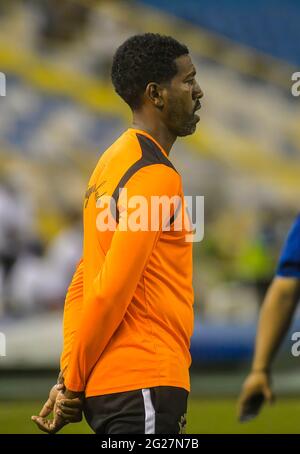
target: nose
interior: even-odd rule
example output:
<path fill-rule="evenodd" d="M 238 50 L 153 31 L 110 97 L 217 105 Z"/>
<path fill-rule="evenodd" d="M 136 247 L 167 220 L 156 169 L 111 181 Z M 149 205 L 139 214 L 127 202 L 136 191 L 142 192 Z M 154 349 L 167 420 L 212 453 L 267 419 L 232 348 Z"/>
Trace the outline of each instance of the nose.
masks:
<path fill-rule="evenodd" d="M 196 99 L 201 99 L 204 95 L 202 90 L 199 85 L 197 81 L 195 81 L 195 84 L 193 94 L 193 98 Z"/>

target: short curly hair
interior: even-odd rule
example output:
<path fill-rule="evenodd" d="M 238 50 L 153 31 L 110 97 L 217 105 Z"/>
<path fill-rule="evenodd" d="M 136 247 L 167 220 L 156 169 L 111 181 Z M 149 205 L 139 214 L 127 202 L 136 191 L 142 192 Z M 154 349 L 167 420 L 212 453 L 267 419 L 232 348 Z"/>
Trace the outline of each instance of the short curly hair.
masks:
<path fill-rule="evenodd" d="M 171 37 L 152 33 L 147 33 L 133 36 L 126 40 L 117 50 L 113 58 L 111 74 L 112 82 L 116 91 L 120 96 L 133 110 L 141 106 L 141 96 L 144 92 L 146 87 L 149 82 L 161 83 L 170 81 L 177 74 L 177 67 L 174 60 L 179 57 L 189 53 L 188 48 Z"/>

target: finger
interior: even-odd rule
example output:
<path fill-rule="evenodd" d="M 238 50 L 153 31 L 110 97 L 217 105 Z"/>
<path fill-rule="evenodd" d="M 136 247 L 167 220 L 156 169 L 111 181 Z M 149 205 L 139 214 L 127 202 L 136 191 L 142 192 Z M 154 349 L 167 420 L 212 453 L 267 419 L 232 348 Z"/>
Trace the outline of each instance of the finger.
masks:
<path fill-rule="evenodd" d="M 257 410 L 246 408 L 248 407 L 246 407 L 241 410 L 238 420 L 242 423 L 247 422 L 253 419 L 257 416 L 258 412 Z"/>
<path fill-rule="evenodd" d="M 249 407 L 247 404 L 247 402 L 244 402 L 240 407 L 238 413 L 238 419 L 240 422 L 244 422 L 251 418 L 250 416 Z M 252 412 L 251 415 L 252 417 Z"/>
<path fill-rule="evenodd" d="M 237 406 L 238 411 L 238 415 L 240 416 L 244 410 L 246 405 L 247 405 L 247 401 L 252 397 L 248 394 L 250 393 L 242 392 L 239 398 Z"/>
<path fill-rule="evenodd" d="M 67 415 L 62 414 L 65 422 L 65 424 L 72 423 L 76 423 L 82 421 L 82 417 L 77 415 L 75 416 L 71 416 L 71 417 Z"/>
<path fill-rule="evenodd" d="M 64 391 L 65 388 L 64 383 L 57 383 L 56 388 L 58 391 Z"/>
<path fill-rule="evenodd" d="M 239 422 L 244 422 L 248 421 L 256 416 L 258 412 L 258 407 L 255 401 L 253 394 L 245 393 L 241 398 L 240 403 Z"/>
<path fill-rule="evenodd" d="M 69 420 L 66 419 L 56 414 L 55 414 L 52 426 L 53 428 L 54 433 L 55 433 L 61 429 L 61 428 L 69 423 Z"/>
<path fill-rule="evenodd" d="M 238 401 L 237 406 L 237 414 L 238 418 L 239 418 L 242 412 L 244 403 L 243 404 L 244 400 L 242 397 L 243 396 L 241 396 Z"/>
<path fill-rule="evenodd" d="M 243 404 L 240 398 L 237 404 L 237 417 L 239 420 L 241 416 L 243 411 Z"/>
<path fill-rule="evenodd" d="M 61 405 L 57 409 L 57 413 L 59 416 L 60 412 L 65 414 L 73 416 L 76 415 L 81 414 L 81 409 L 75 408 L 66 407 Z"/>
<path fill-rule="evenodd" d="M 42 408 L 39 414 L 39 416 L 44 417 L 48 416 L 53 410 L 54 406 L 54 402 L 50 399 L 48 399 Z"/>
<path fill-rule="evenodd" d="M 56 418 L 53 420 L 48 420 L 44 418 L 33 416 L 31 418 L 42 431 L 51 434 L 53 434 L 59 431 L 62 427 L 68 423 L 68 422 L 60 418 Z"/>
<path fill-rule="evenodd" d="M 65 411 L 58 410 L 57 415 L 63 418 L 67 423 L 74 422 L 79 422 L 82 420 L 82 416 L 81 412 L 76 411 L 78 412 L 72 414 L 64 412 Z"/>
<path fill-rule="evenodd" d="M 269 387 L 266 387 L 264 390 L 264 396 L 268 403 L 271 404 L 275 402 L 275 397 L 272 391 Z"/>
<path fill-rule="evenodd" d="M 61 407 L 62 406 L 68 408 L 82 408 L 82 400 L 79 398 L 76 398 L 72 399 L 64 399 L 57 401 L 57 405 Z"/>
<path fill-rule="evenodd" d="M 38 416 L 32 416 L 32 421 L 36 423 L 36 424 L 40 430 L 47 433 L 51 433 L 52 426 L 50 425 L 51 421 Z"/>
<path fill-rule="evenodd" d="M 247 396 L 243 403 L 242 410 L 240 417 L 240 421 L 243 422 L 248 421 L 256 417 L 260 411 L 265 399 L 263 394 L 261 392 L 259 393 L 251 394 Z"/>

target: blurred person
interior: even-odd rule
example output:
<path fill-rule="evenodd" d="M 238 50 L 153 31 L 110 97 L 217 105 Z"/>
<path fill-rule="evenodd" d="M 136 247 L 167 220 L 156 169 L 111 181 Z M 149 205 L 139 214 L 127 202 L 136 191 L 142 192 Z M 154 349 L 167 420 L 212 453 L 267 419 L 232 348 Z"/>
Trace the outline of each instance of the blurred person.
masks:
<path fill-rule="evenodd" d="M 5 310 L 4 303 L 4 271 L 2 266 L 0 262 L 0 320 L 3 315 L 4 317 L 4 308 Z"/>
<path fill-rule="evenodd" d="M 276 274 L 267 292 L 261 308 L 257 331 L 255 352 L 251 370 L 244 383 L 238 405 L 238 415 L 241 422 L 249 420 L 255 417 L 260 411 L 262 406 L 265 401 L 272 403 L 274 399 L 271 383 L 271 367 L 272 361 L 276 354 L 291 323 L 300 295 L 300 216 L 299 214 L 290 230 L 281 254 Z"/>
<path fill-rule="evenodd" d="M 48 44 L 55 42 L 59 43 L 64 42 L 69 42 L 80 33 L 82 33 L 87 23 L 90 11 L 89 5 L 85 5 L 84 2 L 77 2 L 73 0 L 47 0 L 43 2 L 37 2 L 37 6 L 41 8 L 44 18 L 43 24 L 41 30 L 41 35 Z"/>
<path fill-rule="evenodd" d="M 200 100 L 203 94 L 195 78 L 196 71 L 186 46 L 171 37 L 148 33 L 131 37 L 120 46 L 114 55 L 111 76 L 116 91 L 132 110 L 133 116 L 132 127 L 122 134 L 102 155 L 91 177 L 84 201 L 84 235 L 83 256 L 79 263 L 67 293 L 64 312 L 64 347 L 61 360 L 65 390 L 61 392 L 52 421 L 41 416 L 32 418 L 43 431 L 55 433 L 69 420 L 65 415 L 68 406 L 60 402 L 66 398 L 83 400 L 86 420 L 97 434 L 162 433 L 185 433 L 187 402 L 190 387 L 189 369 L 191 361 L 189 349 L 193 326 L 192 242 L 186 242 L 185 233 L 190 230 L 162 230 L 165 224 L 173 225 L 178 214 L 174 206 L 167 217 L 159 213 L 159 229 L 123 230 L 120 225 L 126 215 L 118 189 L 127 188 L 128 198 L 142 196 L 149 203 L 152 196 L 178 197 L 184 207 L 181 177 L 168 157 L 176 138 L 193 134 L 200 117 L 195 112 L 201 107 Z M 99 203 L 104 195 L 110 195 L 116 203 L 116 230 L 97 231 Z"/>
<path fill-rule="evenodd" d="M 10 309 L 10 298 L 8 284 L 12 274 L 13 269 L 20 256 L 22 249 L 34 234 L 34 227 L 33 223 L 34 213 L 33 205 L 30 196 L 24 194 L 24 188 L 22 184 L 13 174 L 2 178 L 0 189 L 0 265 L 2 277 L 2 312 L 7 313 Z"/>
<path fill-rule="evenodd" d="M 44 246 L 37 240 L 23 244 L 19 250 L 18 255 L 9 275 L 6 280 L 6 294 L 7 304 L 10 314 L 17 316 L 22 316 L 31 314 L 42 310 L 41 303 L 49 298 L 49 292 L 47 292 L 47 288 L 43 288 L 42 301 L 39 297 L 39 288 L 43 287 L 43 282 L 47 282 L 47 287 L 52 289 L 53 281 L 49 275 L 48 271 L 44 265 L 43 254 L 44 256 Z"/>
<path fill-rule="evenodd" d="M 43 288 L 48 288 L 49 295 L 53 294 L 52 302 L 56 301 L 59 308 L 63 305 L 65 294 L 74 271 L 82 252 L 82 237 L 81 222 L 79 224 L 79 218 L 81 220 L 81 213 L 71 208 L 67 215 L 67 226 L 54 237 L 47 249 L 44 259 L 44 264 L 47 269 L 48 276 L 52 277 L 50 284 L 47 285 L 47 280 L 45 279 L 40 287 L 39 295 L 45 294 Z"/>
<path fill-rule="evenodd" d="M 20 229 L 22 224 L 22 220 L 19 215 L 19 206 L 17 196 L 10 186 L 11 185 L 5 183 L 0 185 L 0 261 L 2 264 L 5 275 L 8 275 L 17 257 L 20 244 Z"/>
<path fill-rule="evenodd" d="M 74 210 L 70 207 L 65 216 L 67 223 L 66 227 L 53 238 L 47 248 L 37 237 L 26 241 L 18 251 L 18 255 L 7 279 L 6 287 L 7 291 L 7 297 L 10 311 L 15 315 L 24 315 L 50 310 L 60 309 L 63 305 L 66 291 L 76 265 L 81 254 L 82 244 L 81 226 L 79 226 L 79 210 Z"/>

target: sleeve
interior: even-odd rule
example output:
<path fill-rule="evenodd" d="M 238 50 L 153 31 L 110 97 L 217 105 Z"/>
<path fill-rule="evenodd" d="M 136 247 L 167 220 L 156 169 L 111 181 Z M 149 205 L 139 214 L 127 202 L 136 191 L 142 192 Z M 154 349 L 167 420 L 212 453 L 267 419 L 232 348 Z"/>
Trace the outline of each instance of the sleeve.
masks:
<path fill-rule="evenodd" d="M 64 308 L 63 325 L 63 351 L 60 360 L 60 365 L 61 371 L 66 371 L 68 364 L 76 330 L 77 330 L 83 303 L 83 260 L 81 259 L 77 265 L 76 269 L 66 295 Z"/>
<path fill-rule="evenodd" d="M 80 323 L 72 351 L 70 362 L 65 379 L 66 388 L 73 391 L 81 391 L 85 389 L 88 378 L 93 368 L 110 340 L 120 325 L 133 296 L 144 269 L 159 237 L 162 225 L 170 214 L 163 215 L 159 211 L 159 228 L 146 230 L 120 229 L 122 218 L 125 214 L 126 210 L 119 209 L 120 214 L 119 223 L 113 235 L 111 244 L 99 273 L 94 280 L 93 286 L 85 302 Z M 180 177 L 174 170 L 162 165 L 151 165 L 138 170 L 126 185 L 128 200 L 137 201 L 136 196 L 141 196 L 147 207 L 148 219 L 151 219 L 151 202 L 152 196 L 167 196 L 171 197 L 179 194 Z M 127 213 L 128 219 L 134 211 L 127 203 Z"/>
<path fill-rule="evenodd" d="M 281 253 L 276 273 L 277 276 L 296 278 L 300 279 L 300 214 L 296 219 L 290 230 Z"/>

